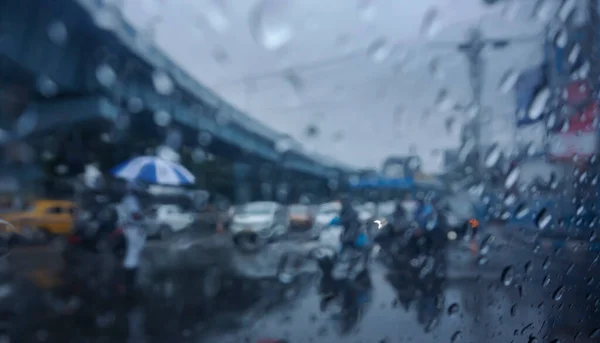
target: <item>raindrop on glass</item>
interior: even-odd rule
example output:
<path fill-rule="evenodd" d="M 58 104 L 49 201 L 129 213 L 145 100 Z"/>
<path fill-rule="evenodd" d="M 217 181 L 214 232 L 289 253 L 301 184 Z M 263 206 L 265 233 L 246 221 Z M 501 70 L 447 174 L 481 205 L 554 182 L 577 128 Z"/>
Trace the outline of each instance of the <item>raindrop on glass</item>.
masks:
<path fill-rule="evenodd" d="M 545 287 L 546 287 L 550 284 L 551 280 L 549 276 L 550 275 L 546 275 L 543 280 L 542 286 Z"/>
<path fill-rule="evenodd" d="M 116 80 L 116 74 L 112 67 L 107 64 L 100 64 L 96 69 L 96 77 L 99 83 L 106 87 L 111 87 L 114 83 Z"/>
<path fill-rule="evenodd" d="M 499 160 L 501 156 L 501 152 L 502 152 L 501 148 L 496 144 L 491 149 L 486 157 L 485 162 L 485 167 L 490 168 L 496 165 Z"/>
<path fill-rule="evenodd" d="M 216 47 L 218 48 L 215 48 L 212 55 L 216 62 L 220 64 L 225 64 L 230 61 L 229 60 L 229 56 L 227 52 L 224 48 L 220 47 Z"/>
<path fill-rule="evenodd" d="M 272 51 L 278 50 L 290 42 L 294 35 L 294 29 L 292 24 L 291 7 L 291 1 L 267 0 L 261 0 L 250 13 L 250 30 L 253 37 L 256 42 L 267 50 Z"/>
<path fill-rule="evenodd" d="M 205 131 L 203 131 L 198 134 L 197 140 L 200 145 L 205 147 L 209 145 L 212 141 L 212 136 L 209 132 Z"/>
<path fill-rule="evenodd" d="M 460 308 L 460 306 L 456 303 L 454 303 L 450 305 L 448 309 L 448 314 L 449 316 L 453 316 L 459 312 Z"/>
<path fill-rule="evenodd" d="M 560 301 L 562 298 L 564 294 L 565 290 L 565 286 L 559 286 L 553 293 L 553 299 L 556 301 Z"/>
<path fill-rule="evenodd" d="M 385 38 L 379 38 L 372 43 L 369 47 L 367 52 L 370 59 L 375 63 L 381 63 L 385 61 L 389 57 L 391 53 L 391 48 Z"/>
<path fill-rule="evenodd" d="M 139 98 L 135 97 L 131 97 L 127 102 L 127 109 L 132 113 L 139 113 L 143 108 L 143 101 Z"/>
<path fill-rule="evenodd" d="M 564 28 L 557 33 L 555 40 L 555 45 L 560 48 L 565 48 L 565 47 L 567 44 L 569 39 L 567 31 Z"/>
<path fill-rule="evenodd" d="M 17 136 L 21 137 L 29 134 L 34 131 L 37 125 L 38 121 L 38 115 L 36 111 L 30 110 L 26 110 L 17 120 L 15 129 Z"/>
<path fill-rule="evenodd" d="M 514 278 L 514 270 L 512 266 L 507 266 L 509 267 L 505 267 L 502 273 L 501 278 L 502 281 L 505 286 L 508 286 L 513 282 Z"/>
<path fill-rule="evenodd" d="M 575 9 L 577 5 L 576 4 L 576 0 L 565 0 L 562 5 L 558 11 L 558 18 L 564 23 L 566 23 L 568 19 L 571 15 Z"/>
<path fill-rule="evenodd" d="M 289 138 L 288 136 L 277 141 L 275 145 L 275 148 L 277 152 L 282 153 L 286 152 L 290 150 L 291 150 L 294 145 L 294 143 L 293 139 Z"/>
<path fill-rule="evenodd" d="M 284 72 L 284 78 L 296 93 L 301 93 L 304 89 L 304 82 L 297 72 L 292 69 L 289 69 Z"/>
<path fill-rule="evenodd" d="M 163 110 L 159 110 L 161 111 L 156 111 L 154 114 L 154 118 L 153 118 L 156 125 L 163 127 L 167 126 L 171 123 L 172 117 L 169 113 Z"/>
<path fill-rule="evenodd" d="M 581 47 L 579 44 L 575 44 L 569 53 L 568 58 L 568 62 L 572 65 L 574 65 L 577 61 L 579 58 L 581 51 Z"/>
<path fill-rule="evenodd" d="M 154 87 L 157 92 L 162 95 L 167 95 L 171 94 L 174 90 L 174 84 L 172 80 L 166 72 L 159 70 L 155 70 L 152 75 L 152 79 Z"/>
<path fill-rule="evenodd" d="M 548 210 L 544 208 L 538 214 L 535 219 L 535 222 L 537 226 L 540 230 L 545 229 L 552 220 L 552 216 Z"/>
<path fill-rule="evenodd" d="M 514 167 L 509 173 L 506 178 L 505 181 L 504 185 L 506 189 L 509 189 L 513 187 L 517 182 L 519 178 L 520 174 L 520 168 L 518 167 Z"/>
<path fill-rule="evenodd" d="M 430 8 L 432 9 L 428 9 L 423 18 L 420 31 L 422 36 L 426 38 L 431 38 L 436 35 L 440 27 L 440 20 L 438 11 L 434 8 Z"/>
<path fill-rule="evenodd" d="M 197 164 L 203 163 L 207 158 L 207 154 L 206 153 L 203 149 L 199 148 L 195 148 L 192 152 L 192 160 Z"/>
<path fill-rule="evenodd" d="M 374 0 L 359 0 L 358 7 L 359 15 L 361 20 L 369 22 L 374 20 L 377 14 L 377 10 L 374 4 Z"/>
<path fill-rule="evenodd" d="M 93 18 L 96 25 L 100 28 L 105 30 L 109 30 L 116 29 L 119 23 L 120 17 L 120 10 L 113 4 L 108 4 L 110 5 L 105 5 L 98 9 L 93 12 L 94 18 Z"/>
<path fill-rule="evenodd" d="M 451 343 L 458 343 L 461 339 L 462 341 L 462 332 L 460 331 L 455 331 L 451 337 Z"/>
<path fill-rule="evenodd" d="M 528 113 L 528 117 L 532 120 L 537 120 L 544 112 L 551 95 L 550 89 L 546 87 L 539 91 L 536 95 L 529 108 Z"/>
<path fill-rule="evenodd" d="M 516 71 L 511 69 L 512 70 L 509 70 L 502 76 L 499 87 L 500 91 L 505 94 L 509 93 L 514 87 L 516 85 L 519 75 Z"/>
<path fill-rule="evenodd" d="M 222 0 L 211 0 L 207 2 L 203 2 L 204 5 L 202 6 L 201 11 L 202 14 L 211 28 L 220 33 L 225 32 L 229 28 L 230 24 L 228 9 L 225 5 L 226 2 Z"/>
<path fill-rule="evenodd" d="M 68 32 L 66 27 L 63 22 L 58 20 L 53 20 L 49 25 L 47 31 L 48 36 L 51 41 L 55 44 L 59 45 L 63 45 L 67 42 L 68 38 Z"/>
<path fill-rule="evenodd" d="M 47 97 L 51 97 L 55 96 L 58 92 L 58 87 L 55 82 L 48 77 L 44 75 L 41 75 L 37 80 L 37 88 L 40 93 L 44 96 Z"/>

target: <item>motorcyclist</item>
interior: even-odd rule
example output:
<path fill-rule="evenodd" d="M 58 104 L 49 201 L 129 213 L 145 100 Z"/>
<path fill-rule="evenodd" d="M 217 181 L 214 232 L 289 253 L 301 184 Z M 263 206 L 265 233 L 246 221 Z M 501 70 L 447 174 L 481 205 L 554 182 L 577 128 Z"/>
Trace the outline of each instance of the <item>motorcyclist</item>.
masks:
<path fill-rule="evenodd" d="M 358 214 L 351 203 L 351 199 L 347 196 L 343 196 L 340 201 L 341 204 L 341 208 L 339 216 L 339 223 L 343 230 L 340 238 L 342 246 L 342 251 L 348 248 L 353 248 L 355 244 L 361 233 L 361 225 Z"/>

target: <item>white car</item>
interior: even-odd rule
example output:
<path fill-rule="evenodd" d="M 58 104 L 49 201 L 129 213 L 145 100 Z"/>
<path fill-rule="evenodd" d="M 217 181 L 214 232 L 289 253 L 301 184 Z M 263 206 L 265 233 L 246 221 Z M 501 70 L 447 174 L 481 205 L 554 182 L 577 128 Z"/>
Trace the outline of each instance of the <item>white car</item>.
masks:
<path fill-rule="evenodd" d="M 165 238 L 176 232 L 186 229 L 192 225 L 196 219 L 195 214 L 183 212 L 180 207 L 176 205 L 157 205 L 150 208 L 150 215 L 146 222 L 147 232 L 149 236 L 158 236 Z"/>
<path fill-rule="evenodd" d="M 289 217 L 285 207 L 275 202 L 252 202 L 238 208 L 236 210 L 230 226 L 230 231 L 234 236 L 245 233 L 253 233 L 263 240 L 269 240 L 283 235 L 287 233 L 289 226 Z"/>
<path fill-rule="evenodd" d="M 313 227 L 311 230 L 311 234 L 312 238 L 316 239 L 320 236 L 323 229 L 327 228 L 331 222 L 335 217 L 339 216 L 341 209 L 341 204 L 338 202 L 331 202 L 320 205 L 316 215 L 313 223 Z"/>

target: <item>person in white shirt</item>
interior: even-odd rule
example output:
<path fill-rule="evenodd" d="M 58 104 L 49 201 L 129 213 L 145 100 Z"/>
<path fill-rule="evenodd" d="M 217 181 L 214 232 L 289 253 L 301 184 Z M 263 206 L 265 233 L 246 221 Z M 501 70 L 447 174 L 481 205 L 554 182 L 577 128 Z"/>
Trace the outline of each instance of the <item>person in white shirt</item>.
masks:
<path fill-rule="evenodd" d="M 129 182 L 127 186 L 127 192 L 121 201 L 120 206 L 124 214 L 124 218 L 122 218 L 122 226 L 126 242 L 126 250 L 123 265 L 125 271 L 127 287 L 131 288 L 135 287 L 137 272 L 139 265 L 141 254 L 146 242 L 146 233 L 142 223 L 144 218 L 142 208 L 137 194 L 141 191 L 141 186 L 134 182 Z"/>

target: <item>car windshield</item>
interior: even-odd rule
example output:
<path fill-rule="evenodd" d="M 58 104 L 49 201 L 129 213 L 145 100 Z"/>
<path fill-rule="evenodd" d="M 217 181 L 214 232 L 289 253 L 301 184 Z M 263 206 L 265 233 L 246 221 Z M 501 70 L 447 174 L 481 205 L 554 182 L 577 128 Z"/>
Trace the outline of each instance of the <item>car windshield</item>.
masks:
<path fill-rule="evenodd" d="M 250 203 L 242 207 L 238 210 L 237 209 L 236 214 L 243 215 L 267 215 L 273 213 L 275 209 L 275 205 L 272 203 Z"/>
<path fill-rule="evenodd" d="M 0 218 L 14 226 L 15 234 L 0 234 L 0 342 L 63 342 L 356 343 L 511 343 L 600 343 L 600 0 L 0 0 Z M 102 218 L 107 209 L 121 202 L 118 224 Z M 18 211 L 26 200 L 37 204 L 33 211 Z M 88 212 L 69 215 L 71 205 Z"/>
<path fill-rule="evenodd" d="M 339 213 L 341 209 L 341 205 L 336 203 L 329 203 L 331 204 L 326 204 L 321 206 L 319 209 L 318 214 L 325 215 L 334 215 L 339 214 Z"/>
<path fill-rule="evenodd" d="M 309 209 L 307 206 L 301 205 L 291 205 L 293 206 L 289 206 L 288 210 L 291 215 L 306 215 L 309 213 Z"/>

